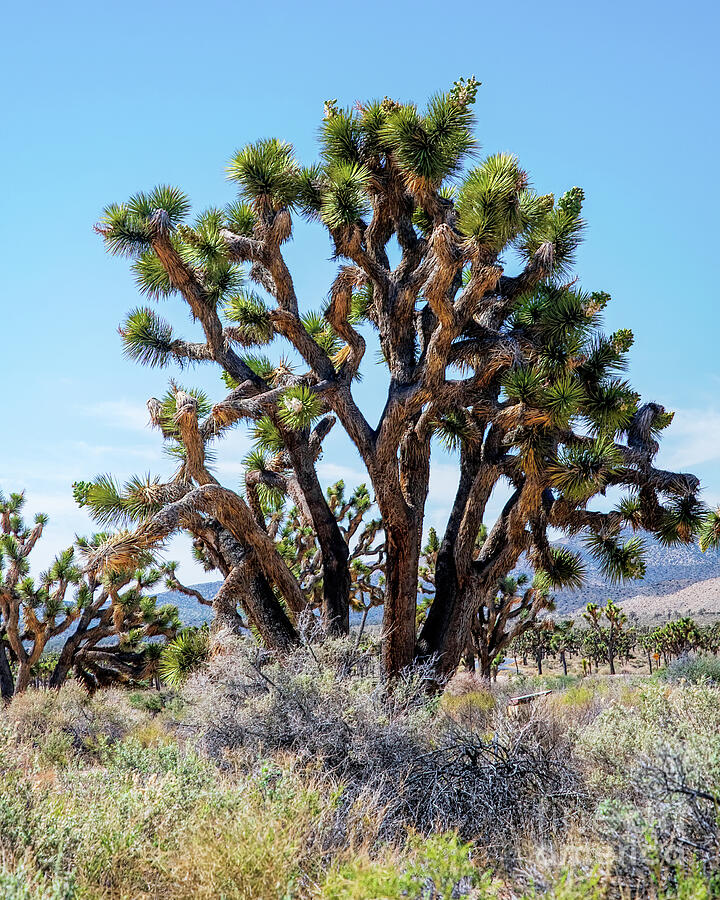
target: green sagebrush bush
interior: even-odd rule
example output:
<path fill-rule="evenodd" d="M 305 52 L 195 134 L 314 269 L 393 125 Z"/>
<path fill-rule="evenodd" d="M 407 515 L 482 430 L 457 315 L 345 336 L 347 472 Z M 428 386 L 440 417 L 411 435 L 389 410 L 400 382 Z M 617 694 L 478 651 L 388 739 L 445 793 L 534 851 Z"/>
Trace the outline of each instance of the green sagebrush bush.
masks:
<path fill-rule="evenodd" d="M 687 654 L 675 660 L 671 661 L 661 673 L 664 678 L 672 682 L 683 680 L 694 683 L 699 683 L 705 681 L 720 685 L 720 657 L 709 654 L 701 654 L 695 655 Z"/>

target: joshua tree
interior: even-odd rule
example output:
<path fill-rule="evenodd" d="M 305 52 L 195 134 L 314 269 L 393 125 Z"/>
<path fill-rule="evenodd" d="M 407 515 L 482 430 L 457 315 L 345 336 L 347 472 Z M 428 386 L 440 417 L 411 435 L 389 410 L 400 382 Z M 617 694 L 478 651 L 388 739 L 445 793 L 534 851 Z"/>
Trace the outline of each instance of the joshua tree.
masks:
<path fill-rule="evenodd" d="M 501 656 L 510 643 L 530 629 L 536 627 L 538 614 L 545 609 L 552 608 L 552 602 L 546 589 L 531 585 L 528 575 L 522 574 L 515 577 L 506 576 L 499 581 L 494 595 L 489 598 L 483 598 L 472 626 L 472 649 L 479 662 L 481 676 L 489 678 L 495 659 Z"/>
<path fill-rule="evenodd" d="M 77 548 L 69 548 L 58 555 L 47 571 L 41 574 L 38 586 L 29 575 L 29 557 L 41 536 L 48 517 L 38 514 L 32 528 L 25 526 L 20 514 L 25 501 L 23 495 L 16 493 L 0 500 L 0 559 L 5 560 L 0 570 L 0 685 L 4 699 L 27 689 L 34 670 L 51 640 L 59 638 L 63 641 L 49 679 L 50 687 L 59 687 L 73 669 L 90 687 L 113 680 L 139 677 L 144 664 L 145 638 L 173 636 L 179 624 L 176 607 L 157 607 L 155 598 L 145 592 L 162 578 L 162 570 L 151 566 L 152 559 L 147 553 L 138 557 L 132 569 L 108 572 L 102 577 L 95 567 L 86 568 L 77 554 L 93 556 L 107 539 L 108 535 L 96 535 L 90 540 L 78 539 Z"/>
<path fill-rule="evenodd" d="M 578 643 L 578 637 L 573 619 L 569 619 L 562 622 L 555 623 L 550 640 L 550 648 L 553 653 L 558 653 L 564 674 L 568 675 L 567 658 L 567 654 L 577 649 Z"/>
<path fill-rule="evenodd" d="M 692 540 L 706 512 L 696 498 L 697 478 L 655 469 L 656 436 L 673 418 L 658 403 L 644 403 L 621 376 L 633 337 L 626 329 L 605 337 L 598 328 L 608 294 L 584 292 L 570 273 L 583 229 L 581 188 L 573 188 L 558 198 L 536 193 L 515 156 L 495 154 L 468 170 L 462 168 L 476 153 L 472 108 L 479 85 L 473 77 L 432 98 L 426 109 L 388 99 L 341 109 L 334 100 L 325 104 L 319 163 L 303 169 L 289 144 L 272 138 L 248 145 L 232 158 L 227 170 L 241 197 L 223 210 L 207 210 L 188 225 L 189 202 L 179 190 L 163 187 L 107 208 L 98 229 L 111 252 L 132 256 L 141 291 L 150 296 L 181 295 L 204 332 L 200 343 L 176 339 L 171 326 L 147 306 L 133 311 L 121 329 L 128 355 L 153 365 L 214 361 L 223 371 L 231 393 L 201 417 L 185 398 L 172 418 L 186 451 L 181 477 L 156 497 L 157 507 L 134 537 L 137 547 L 160 540 L 181 521 L 232 540 L 234 557 L 222 563 L 245 589 L 257 577 L 256 605 L 268 606 L 275 590 L 290 610 L 307 601 L 249 504 L 224 492 L 209 473 L 198 451 L 241 419 L 274 434 L 282 477 L 298 493 L 298 506 L 316 531 L 322 554 L 326 618 L 344 624 L 350 585 L 346 545 L 319 486 L 314 467 L 322 438 L 336 418 L 353 441 L 369 474 L 385 530 L 384 667 L 393 676 L 419 657 L 434 659 L 440 677 L 455 670 L 481 605 L 490 606 L 498 584 L 526 553 L 546 588 L 581 585 L 584 570 L 578 555 L 548 543 L 548 528 L 584 535 L 609 578 L 637 577 L 644 571 L 641 541 L 623 538 L 623 526 L 651 531 L 667 543 Z M 461 479 L 437 555 L 435 594 L 418 636 L 416 629 L 418 577 L 433 435 L 458 448 Z M 322 314 L 305 312 L 283 253 L 298 212 L 325 228 L 339 267 Z M 362 329 L 375 330 L 390 378 L 380 422 L 370 424 L 352 396 L 367 344 Z M 291 345 L 307 367 L 300 375 L 247 351 L 280 338 Z M 489 498 L 499 484 L 510 493 L 500 516 L 475 550 Z M 589 502 L 612 485 L 629 491 L 612 512 L 592 511 Z M 253 291 L 238 286 L 240 264 L 246 264 Z M 263 470 L 268 486 L 276 481 L 274 464 Z"/>
<path fill-rule="evenodd" d="M 620 642 L 620 634 L 627 620 L 626 616 L 622 609 L 609 598 L 605 607 L 589 602 L 583 615 L 584 617 L 599 640 L 599 645 L 604 651 L 605 657 L 609 665 L 611 675 L 616 675 L 614 663 L 618 653 L 618 646 Z M 608 622 L 607 626 L 603 626 L 602 622 L 603 618 Z"/>

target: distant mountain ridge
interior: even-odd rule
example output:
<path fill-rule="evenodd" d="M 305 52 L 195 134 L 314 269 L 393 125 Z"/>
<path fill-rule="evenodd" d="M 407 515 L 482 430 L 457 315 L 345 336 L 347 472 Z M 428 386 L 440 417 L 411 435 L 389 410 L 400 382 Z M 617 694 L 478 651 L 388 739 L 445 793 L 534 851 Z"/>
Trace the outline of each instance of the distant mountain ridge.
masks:
<path fill-rule="evenodd" d="M 664 547 L 657 541 L 646 536 L 646 576 L 643 580 L 614 585 L 608 583 L 601 574 L 596 563 L 588 556 L 580 539 L 572 538 L 556 542 L 582 554 L 587 566 L 586 584 L 581 591 L 560 591 L 556 593 L 556 613 L 563 616 L 574 616 L 589 602 L 604 603 L 609 597 L 621 604 L 628 613 L 634 613 L 642 620 L 678 615 L 720 617 L 720 555 L 710 552 L 703 554 L 696 545 Z M 200 625 L 210 620 L 212 613 L 211 608 L 197 603 L 193 598 L 171 591 L 158 595 L 158 603 L 171 603 L 178 606 L 182 621 L 188 625 Z M 192 585 L 209 600 L 214 597 L 222 582 L 217 581 Z M 368 624 L 378 624 L 382 618 L 382 609 L 373 609 L 368 618 Z M 362 615 L 354 612 L 351 616 L 352 624 L 359 624 Z"/>

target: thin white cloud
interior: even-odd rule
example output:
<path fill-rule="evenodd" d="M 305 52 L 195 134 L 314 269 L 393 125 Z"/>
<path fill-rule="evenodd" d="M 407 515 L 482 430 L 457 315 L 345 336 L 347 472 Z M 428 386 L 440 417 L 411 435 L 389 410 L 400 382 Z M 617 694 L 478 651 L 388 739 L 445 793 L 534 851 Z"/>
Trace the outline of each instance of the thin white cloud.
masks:
<path fill-rule="evenodd" d="M 661 456 L 662 463 L 670 468 L 683 470 L 707 463 L 720 460 L 720 411 L 713 409 L 682 409 L 676 411 L 673 422 L 663 436 Z"/>
<path fill-rule="evenodd" d="M 353 467 L 324 460 L 317 467 L 318 475 L 322 483 L 328 485 L 333 484 L 339 480 L 343 480 L 347 488 L 352 489 L 359 484 L 364 483 L 370 487 L 370 479 L 366 472 Z"/>
<path fill-rule="evenodd" d="M 101 401 L 89 404 L 80 408 L 81 412 L 88 417 L 98 420 L 106 424 L 116 426 L 120 428 L 145 431 L 149 423 L 149 415 L 146 407 L 141 404 L 121 399 L 115 400 Z"/>

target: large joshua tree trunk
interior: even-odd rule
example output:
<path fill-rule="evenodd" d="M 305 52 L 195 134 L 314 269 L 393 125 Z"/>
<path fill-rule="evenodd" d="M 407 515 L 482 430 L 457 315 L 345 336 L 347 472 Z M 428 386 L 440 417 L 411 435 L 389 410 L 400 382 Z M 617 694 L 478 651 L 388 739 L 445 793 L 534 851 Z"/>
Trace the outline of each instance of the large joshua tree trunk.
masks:
<path fill-rule="evenodd" d="M 334 636 L 347 635 L 349 631 L 349 604 L 351 584 L 349 564 L 349 549 L 338 525 L 337 519 L 330 509 L 318 478 L 312 454 L 296 440 L 290 440 L 288 450 L 298 485 L 303 494 L 309 509 L 322 557 L 323 585 L 322 614 L 326 633 Z"/>
<path fill-rule="evenodd" d="M 386 545 L 386 573 L 382 633 L 382 657 L 384 670 L 388 676 L 396 676 L 413 663 L 415 652 L 416 633 L 415 618 L 417 587 L 417 574 L 420 549 L 420 543 L 414 523 L 408 519 L 397 521 L 390 519 L 385 523 Z"/>
<path fill-rule="evenodd" d="M 4 700 L 8 700 L 13 696 L 14 688 L 12 673 L 7 655 L 6 647 L 3 641 L 0 641 L 0 699 Z"/>
<path fill-rule="evenodd" d="M 386 539 L 386 570 L 382 638 L 383 666 L 387 676 L 394 677 L 413 664 L 416 650 L 416 616 L 419 562 L 421 551 L 425 504 L 428 490 L 430 470 L 429 466 L 430 454 L 429 441 L 420 441 L 411 429 L 401 442 L 397 458 L 393 455 L 389 460 L 384 472 L 376 473 L 373 480 L 383 516 Z M 394 484 L 396 489 L 387 489 Z"/>

